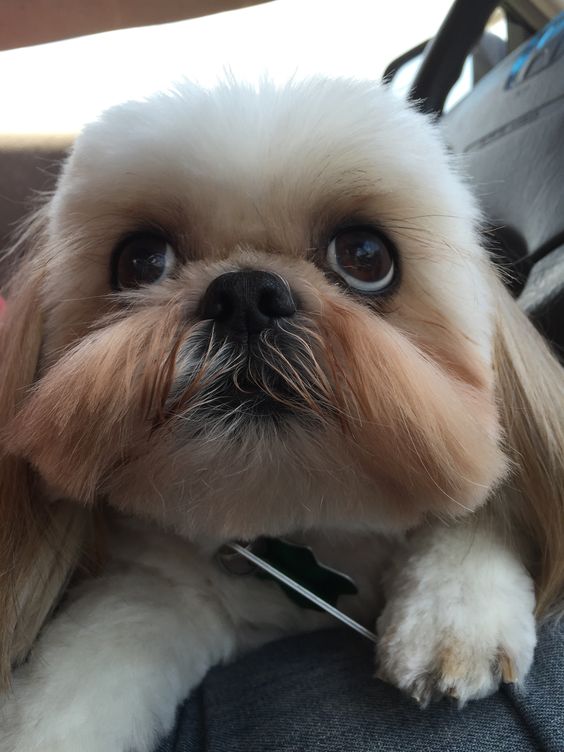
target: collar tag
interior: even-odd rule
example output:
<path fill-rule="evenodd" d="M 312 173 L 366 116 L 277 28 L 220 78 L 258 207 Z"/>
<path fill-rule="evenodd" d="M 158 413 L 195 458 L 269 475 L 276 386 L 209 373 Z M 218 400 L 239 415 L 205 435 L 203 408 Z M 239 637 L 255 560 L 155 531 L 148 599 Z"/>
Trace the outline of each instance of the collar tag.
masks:
<path fill-rule="evenodd" d="M 337 598 L 343 594 L 358 594 L 358 589 L 350 577 L 318 563 L 310 547 L 297 545 L 281 539 L 269 538 L 260 538 L 248 544 L 233 543 L 224 545 L 218 552 L 218 558 L 222 567 L 231 574 L 244 575 L 254 574 L 262 579 L 274 579 L 289 597 L 300 606 L 326 612 L 375 643 L 377 636 L 336 608 Z"/>

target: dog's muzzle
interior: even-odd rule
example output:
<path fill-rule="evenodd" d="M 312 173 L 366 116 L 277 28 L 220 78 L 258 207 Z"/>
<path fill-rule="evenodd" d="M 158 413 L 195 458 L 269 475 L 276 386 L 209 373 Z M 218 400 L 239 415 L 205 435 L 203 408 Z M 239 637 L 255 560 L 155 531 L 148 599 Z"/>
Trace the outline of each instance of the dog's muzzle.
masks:
<path fill-rule="evenodd" d="M 223 274 L 211 283 L 202 297 L 197 313 L 200 322 L 180 350 L 177 360 L 177 377 L 168 401 L 169 413 L 183 418 L 184 423 L 232 426 L 236 423 L 243 426 L 267 419 L 279 425 L 282 418 L 301 416 L 310 421 L 315 414 L 319 418 L 327 399 L 322 386 L 324 379 L 312 345 L 313 330 L 306 314 L 299 310 L 296 298 L 288 283 L 281 275 L 260 270 L 242 270 Z"/>

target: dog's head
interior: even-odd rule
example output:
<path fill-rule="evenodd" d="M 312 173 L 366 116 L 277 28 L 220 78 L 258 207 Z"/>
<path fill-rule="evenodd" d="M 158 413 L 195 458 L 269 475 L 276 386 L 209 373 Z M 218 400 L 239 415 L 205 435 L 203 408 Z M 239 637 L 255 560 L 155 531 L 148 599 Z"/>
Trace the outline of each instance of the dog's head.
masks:
<path fill-rule="evenodd" d="M 102 503 L 152 519 L 189 537 L 244 538 L 316 526 L 405 530 L 432 516 L 456 516 L 477 509 L 506 471 L 500 442 L 498 362 L 524 361 L 495 346 L 494 311 L 503 292 L 479 244 L 474 200 L 452 170 L 433 125 L 382 87 L 341 81 L 316 80 L 283 88 L 224 85 L 209 93 L 185 83 L 172 93 L 114 108 L 80 134 L 54 195 L 38 215 L 34 249 L 14 280 L 3 324 L 3 507 L 7 571 L 16 571 L 24 589 L 38 561 L 37 546 L 49 537 L 79 540 L 85 526 L 69 522 L 80 505 L 56 502 L 64 498 L 87 508 Z M 66 571 L 81 550 L 78 543 L 68 550 Z"/>
<path fill-rule="evenodd" d="M 80 135 L 47 211 L 46 238 L 41 256 L 44 333 L 37 381 L 9 428 L 11 449 L 28 460 L 52 493 L 89 504 L 100 498 L 121 509 L 153 518 L 189 536 L 248 537 L 322 524 L 406 529 L 428 514 L 461 514 L 478 506 L 504 471 L 493 387 L 491 306 L 486 264 L 476 236 L 474 203 L 451 171 L 437 137 L 423 117 L 399 104 L 386 89 L 340 82 L 316 81 L 283 89 L 224 87 L 210 93 L 185 84 L 172 94 L 114 108 Z"/>

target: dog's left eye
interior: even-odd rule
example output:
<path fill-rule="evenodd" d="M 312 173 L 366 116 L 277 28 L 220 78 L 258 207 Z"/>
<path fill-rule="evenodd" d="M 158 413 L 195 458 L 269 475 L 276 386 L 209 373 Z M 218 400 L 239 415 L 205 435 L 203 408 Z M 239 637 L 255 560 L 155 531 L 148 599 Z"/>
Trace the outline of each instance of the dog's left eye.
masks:
<path fill-rule="evenodd" d="M 133 289 L 145 285 L 152 284 L 161 280 L 172 267 L 175 260 L 175 254 L 173 248 L 164 237 L 149 233 L 139 233 L 126 239 L 117 249 L 114 255 L 112 274 L 112 286 L 117 290 Z"/>
<path fill-rule="evenodd" d="M 395 254 L 391 242 L 374 229 L 363 227 L 355 227 L 342 230 L 333 237 L 327 249 L 327 261 L 331 269 L 341 277 L 351 288 L 364 293 L 380 293 L 389 288 L 395 279 L 396 271 Z"/>

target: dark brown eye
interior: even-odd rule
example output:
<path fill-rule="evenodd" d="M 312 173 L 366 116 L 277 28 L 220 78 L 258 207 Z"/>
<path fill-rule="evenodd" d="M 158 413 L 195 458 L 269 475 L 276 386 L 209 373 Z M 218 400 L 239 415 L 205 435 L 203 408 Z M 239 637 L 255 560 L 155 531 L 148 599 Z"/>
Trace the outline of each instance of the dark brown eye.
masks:
<path fill-rule="evenodd" d="M 168 273 L 174 264 L 175 256 L 173 249 L 165 238 L 156 234 L 144 233 L 139 233 L 128 238 L 119 246 L 114 255 L 112 274 L 112 286 L 117 290 L 133 289 L 145 285 L 149 285 L 159 281 Z"/>
<path fill-rule="evenodd" d="M 385 237 L 372 228 L 354 227 L 339 231 L 331 241 L 327 250 L 327 261 L 331 269 L 336 273 L 352 288 L 364 293 L 379 293 L 390 287 L 396 275 L 393 246 Z"/>

